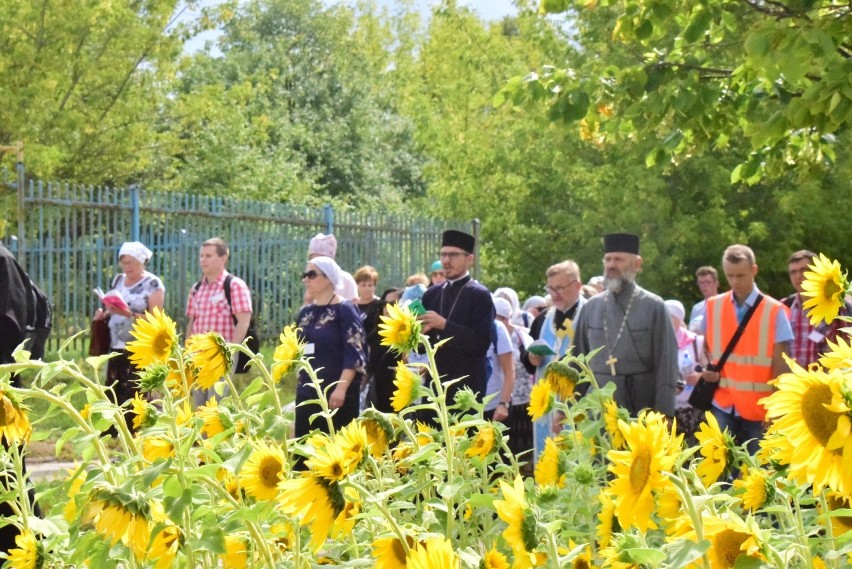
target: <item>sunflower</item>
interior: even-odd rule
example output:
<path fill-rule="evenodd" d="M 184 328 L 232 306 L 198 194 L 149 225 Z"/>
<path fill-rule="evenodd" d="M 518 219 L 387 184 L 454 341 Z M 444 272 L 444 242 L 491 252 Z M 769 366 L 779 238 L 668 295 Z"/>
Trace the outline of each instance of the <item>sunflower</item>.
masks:
<path fill-rule="evenodd" d="M 825 498 L 829 513 L 835 512 L 839 510 L 847 510 L 852 508 L 849 498 L 835 492 L 827 492 Z M 841 515 L 831 515 L 830 520 L 833 536 L 836 538 L 852 530 L 852 517 Z"/>
<path fill-rule="evenodd" d="M 587 544 L 574 556 L 570 566 L 571 569 L 592 569 L 594 566 L 592 560 L 592 548 Z M 578 547 L 576 543 L 572 540 L 569 540 L 569 545 L 568 550 L 572 551 Z"/>
<path fill-rule="evenodd" d="M 421 379 L 419 374 L 411 370 L 404 362 L 400 361 L 397 365 L 395 375 L 394 384 L 396 388 L 391 397 L 391 405 L 394 411 L 398 413 L 415 401 L 418 395 Z"/>
<path fill-rule="evenodd" d="M 512 549 L 515 557 L 514 568 L 519 569 L 526 569 L 535 565 L 536 557 L 533 551 L 538 544 L 538 538 L 536 534 L 536 524 L 533 512 L 527 504 L 522 476 L 517 476 L 512 486 L 500 479 L 500 486 L 504 499 L 494 501 L 494 507 L 498 515 L 507 525 L 502 534 Z"/>
<path fill-rule="evenodd" d="M 353 473 L 362 463 L 367 454 L 369 446 L 368 437 L 364 423 L 355 421 L 350 423 L 337 432 L 332 443 L 339 447 L 344 455 L 344 466 L 347 475 Z"/>
<path fill-rule="evenodd" d="M 345 501 L 344 506 L 332 525 L 331 534 L 333 538 L 344 538 L 352 533 L 358 516 L 361 511 L 362 503 L 357 491 L 351 487 L 347 487 L 344 491 L 344 495 Z"/>
<path fill-rule="evenodd" d="M 19 402 L 11 391 L 4 391 L 0 390 L 0 440 L 5 439 L 7 444 L 17 446 L 29 440 L 32 431 L 32 427 L 25 408 Z"/>
<path fill-rule="evenodd" d="M 157 561 L 156 565 L 156 569 L 167 569 L 172 567 L 176 556 L 183 544 L 183 535 L 179 527 L 173 524 L 168 524 L 157 533 L 148 552 L 148 558 Z"/>
<path fill-rule="evenodd" d="M 388 316 L 381 316 L 382 322 L 379 326 L 379 334 L 382 338 L 381 345 L 389 346 L 398 353 L 406 353 L 416 349 L 420 342 L 421 330 L 421 324 L 407 306 L 401 307 L 397 304 L 391 304 L 387 306 Z"/>
<path fill-rule="evenodd" d="M 850 434 L 850 412 L 843 399 L 841 391 L 845 379 L 839 370 L 826 372 L 814 366 L 807 371 L 785 356 L 792 372 L 783 374 L 773 381 L 777 391 L 759 401 L 767 408 L 767 418 L 774 419 L 764 444 L 772 450 L 772 456 L 788 465 L 791 476 L 801 483 L 812 483 L 817 494 L 825 487 L 847 495 L 852 491 L 852 438 Z"/>
<path fill-rule="evenodd" d="M 375 569 L 406 569 L 406 559 L 407 561 L 406 549 L 401 541 L 396 537 L 385 537 L 373 541 L 372 546 L 372 556 L 376 558 Z M 407 545 L 411 549 L 414 545 L 414 541 L 410 536 L 406 536 Z"/>
<path fill-rule="evenodd" d="M 598 498 L 601 503 L 601 509 L 598 515 L 599 524 L 596 527 L 596 536 L 599 548 L 609 547 L 613 534 L 620 532 L 621 528 L 615 515 L 615 503 L 612 496 L 604 489 L 599 493 Z"/>
<path fill-rule="evenodd" d="M 604 559 L 604 566 L 613 569 L 643 569 L 648 565 L 638 562 L 634 559 L 633 551 L 645 547 L 639 537 L 632 534 L 626 533 L 614 536 L 610 544 L 606 547 L 601 548 L 599 552 L 600 556 Z"/>
<path fill-rule="evenodd" d="M 69 470 L 70 478 L 70 484 L 66 495 L 68 499 L 63 510 L 63 518 L 70 524 L 77 516 L 77 507 L 75 498 L 79 493 L 86 480 L 86 471 L 78 472 L 73 470 Z"/>
<path fill-rule="evenodd" d="M 120 540 L 131 549 L 137 559 L 141 559 L 145 556 L 150 535 L 149 523 L 145 513 L 149 511 L 149 506 L 145 501 L 134 499 L 120 498 L 113 496 L 105 491 L 97 492 L 93 507 L 98 519 L 95 522 L 95 531 L 107 540 L 113 546 Z"/>
<path fill-rule="evenodd" d="M 657 513 L 664 526 L 666 534 L 670 536 L 679 536 L 693 527 L 688 516 L 684 517 L 685 512 L 681 497 L 674 483 L 668 480 L 662 488 L 656 490 L 657 509 Z"/>
<path fill-rule="evenodd" d="M 541 487 L 555 485 L 560 488 L 564 487 L 566 482 L 566 476 L 561 466 L 561 450 L 560 446 L 563 440 L 562 437 L 549 437 L 545 439 L 545 447 L 538 461 L 535 466 L 535 481 Z"/>
<path fill-rule="evenodd" d="M 303 472 L 300 477 L 282 481 L 279 486 L 279 494 L 278 498 L 281 511 L 286 515 L 298 517 L 300 526 L 310 525 L 312 537 L 310 542 L 311 548 L 315 551 L 319 550 L 329 533 L 335 519 L 343 509 L 345 501 L 337 484 L 333 483 L 329 484 L 325 479 L 315 476 L 309 472 Z"/>
<path fill-rule="evenodd" d="M 496 549 L 493 545 L 491 549 L 483 555 L 481 564 L 480 565 L 481 569 L 509 569 L 509 565 L 507 557 Z"/>
<path fill-rule="evenodd" d="M 742 520 L 733 516 L 726 517 L 710 516 L 702 517 L 703 538 L 710 541 L 711 545 L 706 554 L 710 562 L 711 569 L 724 569 L 733 568 L 738 558 L 743 555 L 756 560 L 763 560 L 758 539 L 757 531 Z M 697 542 L 697 534 L 693 531 L 683 535 L 687 539 Z"/>
<path fill-rule="evenodd" d="M 831 342 L 831 340 L 826 341 L 829 351 L 823 354 L 819 359 L 819 363 L 828 370 L 848 368 L 852 367 L 852 340 L 845 342 L 843 338 L 838 335 L 836 344 Z"/>
<path fill-rule="evenodd" d="M 290 325 L 283 330 L 279 337 L 280 343 L 276 348 L 273 355 L 273 364 L 271 370 L 271 374 L 274 381 L 278 382 L 296 368 L 295 365 L 303 356 L 303 342 L 300 341 L 298 334 L 299 329 L 294 325 Z"/>
<path fill-rule="evenodd" d="M 414 453 L 414 446 L 410 443 L 404 442 L 394 447 L 392 454 L 392 458 L 395 464 L 395 468 L 399 474 L 407 474 L 410 463 L 406 460 Z"/>
<path fill-rule="evenodd" d="M 287 462 L 285 452 L 275 445 L 257 441 L 248 459 L 241 469 L 239 475 L 240 486 L 245 489 L 246 494 L 258 500 L 273 500 L 277 495 L 278 485 L 281 481 Z"/>
<path fill-rule="evenodd" d="M 131 407 L 133 415 L 132 428 L 136 430 L 152 426 L 156 420 L 155 414 L 153 413 L 154 409 L 152 405 L 142 398 L 137 391 L 131 401 Z"/>
<path fill-rule="evenodd" d="M 177 342 L 176 325 L 168 316 L 157 307 L 154 308 L 135 320 L 131 333 L 135 340 L 127 343 L 126 348 L 130 354 L 129 359 L 138 369 L 143 369 L 154 363 L 167 363 Z"/>
<path fill-rule="evenodd" d="M 451 541 L 442 537 L 427 540 L 424 544 L 417 544 L 410 552 L 406 565 L 407 569 L 459 569 L 460 565 L 458 556 L 454 550 Z"/>
<path fill-rule="evenodd" d="M 615 400 L 611 399 L 604 404 L 604 421 L 605 429 L 610 439 L 612 448 L 616 450 L 621 450 L 625 448 L 625 441 L 618 424 L 620 420 L 629 421 L 629 415 L 626 409 L 619 407 Z"/>
<path fill-rule="evenodd" d="M 241 537 L 230 535 L 225 536 L 225 553 L 219 555 L 219 559 L 221 560 L 223 569 L 242 569 L 246 567 L 248 562 L 248 545 L 245 539 Z"/>
<path fill-rule="evenodd" d="M 164 380 L 165 386 L 171 391 L 175 398 L 185 397 L 187 394 L 184 389 L 184 377 L 185 379 L 187 388 L 191 390 L 193 387 L 198 375 L 197 369 L 195 368 L 191 358 L 187 357 L 183 362 L 183 375 L 181 372 L 177 361 L 173 359 L 169 361 L 167 374 Z"/>
<path fill-rule="evenodd" d="M 340 481 L 347 477 L 353 471 L 351 458 L 347 454 L 344 448 L 335 442 L 332 442 L 314 451 L 311 457 L 306 461 L 306 465 L 313 475 L 324 480 L 328 483 L 335 483 Z"/>
<path fill-rule="evenodd" d="M 700 424 L 699 430 L 695 435 L 700 445 L 700 454 L 704 457 L 698 464 L 696 471 L 705 486 L 709 488 L 713 483 L 717 482 L 724 473 L 728 470 L 732 460 L 731 448 L 734 444 L 729 433 L 721 431 L 717 420 L 711 412 L 707 411 L 705 415 L 705 421 Z"/>
<path fill-rule="evenodd" d="M 840 308 L 844 305 L 846 292 L 848 285 L 845 273 L 841 274 L 840 264 L 836 260 L 831 261 L 824 255 L 820 253 L 819 257 L 813 259 L 813 264 L 809 266 L 812 270 L 804 273 L 805 280 L 802 284 L 802 296 L 810 298 L 801 305 L 804 310 L 810 309 L 809 314 L 811 325 L 815 326 L 822 320 L 830 324 L 837 316 Z"/>
<path fill-rule="evenodd" d="M 493 427 L 489 425 L 483 425 L 479 430 L 473 439 L 470 446 L 465 452 L 466 456 L 471 457 L 477 456 L 484 461 L 488 455 L 495 448 L 495 431 Z"/>
<path fill-rule="evenodd" d="M 579 372 L 566 363 L 557 360 L 550 363 L 545 367 L 543 381 L 548 383 L 554 394 L 561 400 L 567 400 L 573 397 L 579 377 Z"/>
<path fill-rule="evenodd" d="M 187 351 L 191 353 L 193 367 L 197 370 L 197 376 L 195 384 L 201 389 L 209 389 L 231 369 L 231 354 L 222 337 L 216 331 L 190 336 L 186 343 Z"/>
<path fill-rule="evenodd" d="M 23 531 L 15 537 L 15 543 L 17 547 L 13 548 L 8 551 L 8 562 L 10 569 L 35 569 L 43 563 L 43 553 L 40 545 L 31 531 Z"/>
<path fill-rule="evenodd" d="M 768 482 L 766 474 L 763 470 L 756 468 L 746 468 L 741 471 L 741 477 L 733 482 L 733 486 L 738 492 L 744 508 L 754 512 L 762 508 L 766 502 L 771 486 Z"/>
<path fill-rule="evenodd" d="M 383 456 L 385 452 L 389 447 L 389 442 L 393 435 L 393 427 L 386 417 L 374 410 L 366 410 L 363 417 L 360 420 L 364 426 L 367 436 L 367 441 L 370 452 L 373 457 L 377 459 Z"/>
<path fill-rule="evenodd" d="M 141 438 L 142 446 L 142 455 L 145 460 L 152 463 L 161 458 L 165 459 L 174 456 L 174 446 L 170 441 L 162 437 L 151 436 Z"/>
<path fill-rule="evenodd" d="M 607 455 L 611 463 L 608 469 L 616 476 L 609 487 L 616 500 L 616 513 L 621 527 L 627 529 L 634 526 L 645 532 L 652 523 L 651 517 L 654 507 L 653 489 L 661 487 L 667 479 L 664 473 L 671 471 L 677 455 L 673 441 L 665 423 L 657 418 L 655 413 L 643 413 L 638 421 L 630 424 L 620 421 L 619 426 L 625 438 L 627 450 L 610 450 Z"/>
<path fill-rule="evenodd" d="M 554 397 L 548 382 L 544 381 L 539 381 L 533 387 L 530 393 L 530 401 L 528 407 L 528 412 L 533 421 L 537 421 L 552 410 L 554 402 Z"/>
<path fill-rule="evenodd" d="M 219 413 L 219 409 L 216 397 L 213 397 L 204 404 L 196 409 L 196 415 L 202 420 L 202 424 L 200 431 L 203 435 L 209 438 L 213 437 L 225 431 L 225 427 L 222 421 Z"/>

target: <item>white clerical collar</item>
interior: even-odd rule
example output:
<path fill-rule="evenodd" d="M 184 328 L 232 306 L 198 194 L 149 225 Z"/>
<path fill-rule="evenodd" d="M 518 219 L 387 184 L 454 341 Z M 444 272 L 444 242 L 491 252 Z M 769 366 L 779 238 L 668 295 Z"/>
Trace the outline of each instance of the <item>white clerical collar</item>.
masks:
<path fill-rule="evenodd" d="M 456 279 L 447 279 L 447 281 L 450 285 L 454 285 L 456 283 L 468 277 L 469 276 L 469 272 L 465 272 L 465 274 L 460 277 Z"/>

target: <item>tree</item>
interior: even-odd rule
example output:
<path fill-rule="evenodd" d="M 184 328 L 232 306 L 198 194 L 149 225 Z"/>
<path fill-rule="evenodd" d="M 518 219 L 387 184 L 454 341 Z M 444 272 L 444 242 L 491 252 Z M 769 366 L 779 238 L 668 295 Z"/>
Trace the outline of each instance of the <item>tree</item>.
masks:
<path fill-rule="evenodd" d="M 386 37 L 375 15 L 338 6 L 326 8 L 316 0 L 255 0 L 221 12 L 225 32 L 220 44 L 221 58 L 204 53 L 194 57 L 179 80 L 167 128 L 177 133 L 180 141 L 166 170 L 169 187 L 185 188 L 200 193 L 228 193 L 275 200 L 334 199 L 353 202 L 379 202 L 389 207 L 424 191 L 420 171 L 422 158 L 413 151 L 411 125 L 396 112 L 392 101 L 381 88 Z"/>
<path fill-rule="evenodd" d="M 726 151 L 733 140 L 748 139 L 750 152 L 732 169 L 731 180 L 754 184 L 765 176 L 779 177 L 794 164 L 829 164 L 835 160 L 834 139 L 852 123 L 852 6 L 838 0 L 791 0 L 778 2 L 758 0 L 605 0 L 600 2 L 544 0 L 541 6 L 544 12 L 563 14 L 583 57 L 568 64 L 561 63 L 509 81 L 499 96 L 499 101 L 546 101 L 554 119 L 581 123 L 588 135 L 618 141 L 654 138 L 657 142 L 647 156 L 648 164 L 663 163 L 711 150 Z"/>
<path fill-rule="evenodd" d="M 88 183 L 123 183 L 133 179 L 150 164 L 152 155 L 157 151 L 158 136 L 154 128 L 161 101 L 159 86 L 170 78 L 181 49 L 183 28 L 173 23 L 179 0 L 118 2 L 56 2 L 21 0 L 7 0 L 0 15 L 0 81 L 3 103 L 0 107 L 0 145 L 23 139 L 28 174 L 43 178 L 65 178 Z"/>

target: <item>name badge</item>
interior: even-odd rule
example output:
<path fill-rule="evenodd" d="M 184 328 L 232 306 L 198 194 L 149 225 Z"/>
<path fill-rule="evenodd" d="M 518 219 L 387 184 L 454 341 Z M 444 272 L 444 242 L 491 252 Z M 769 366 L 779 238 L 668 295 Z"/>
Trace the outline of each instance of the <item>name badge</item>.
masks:
<path fill-rule="evenodd" d="M 808 338 L 812 342 L 817 344 L 822 343 L 825 338 L 825 335 L 815 329 L 809 333 Z"/>
<path fill-rule="evenodd" d="M 224 301 L 224 294 L 222 293 L 218 293 L 216 294 L 211 296 L 210 299 L 211 303 L 220 303 Z"/>
<path fill-rule="evenodd" d="M 304 355 L 314 355 L 315 351 L 315 344 L 313 343 L 306 343 L 304 346 Z"/>

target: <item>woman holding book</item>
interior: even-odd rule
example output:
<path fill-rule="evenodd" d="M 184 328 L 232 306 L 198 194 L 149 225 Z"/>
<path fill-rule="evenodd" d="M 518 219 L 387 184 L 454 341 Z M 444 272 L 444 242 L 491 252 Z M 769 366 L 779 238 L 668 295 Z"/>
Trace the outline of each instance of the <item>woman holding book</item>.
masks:
<path fill-rule="evenodd" d="M 97 311 L 95 319 L 108 318 L 111 351 L 118 353 L 108 361 L 107 382 L 115 391 L 116 403 L 120 405 L 133 398 L 136 391 L 134 374 L 138 371 L 130 361 L 125 344 L 133 340 L 130 333 L 136 318 L 155 307 L 162 309 L 164 302 L 164 286 L 160 278 L 147 271 L 145 266 L 152 256 L 152 252 L 140 242 L 124 242 L 119 251 L 119 265 L 122 271 L 112 281 L 111 289 L 102 298 L 104 308 Z M 127 422 L 131 426 L 129 418 Z"/>

